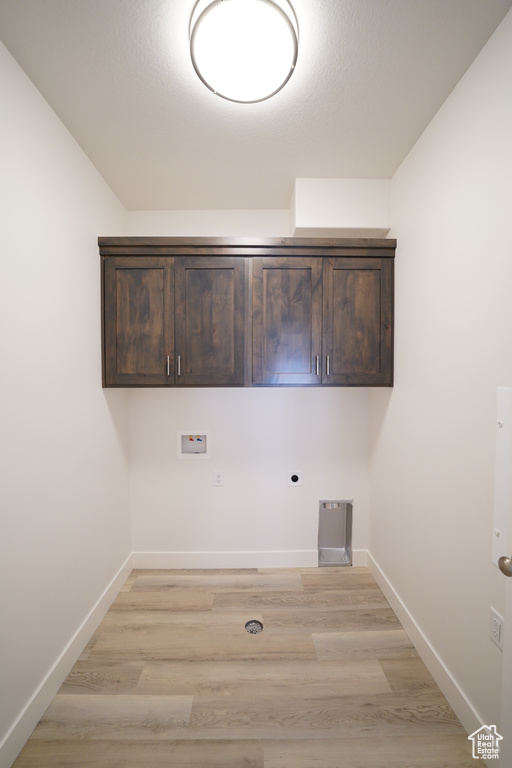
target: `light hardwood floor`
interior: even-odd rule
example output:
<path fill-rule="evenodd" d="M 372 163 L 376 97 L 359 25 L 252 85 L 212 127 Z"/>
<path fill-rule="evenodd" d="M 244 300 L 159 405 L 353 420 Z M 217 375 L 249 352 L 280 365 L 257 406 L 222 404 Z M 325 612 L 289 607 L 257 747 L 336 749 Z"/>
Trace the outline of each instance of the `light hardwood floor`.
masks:
<path fill-rule="evenodd" d="M 475 765 L 466 733 L 423 664 L 371 575 L 365 568 L 343 568 L 217 571 L 134 571 L 15 762 L 15 768 L 169 768 L 469 768 Z M 252 618 L 264 623 L 263 633 L 247 634 L 244 624 Z"/>

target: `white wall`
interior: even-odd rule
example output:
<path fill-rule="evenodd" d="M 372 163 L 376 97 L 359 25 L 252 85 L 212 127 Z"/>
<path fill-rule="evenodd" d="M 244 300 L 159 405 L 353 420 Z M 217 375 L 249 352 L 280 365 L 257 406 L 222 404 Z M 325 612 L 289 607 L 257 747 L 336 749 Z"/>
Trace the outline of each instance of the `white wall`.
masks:
<path fill-rule="evenodd" d="M 97 236 L 103 232 L 123 232 L 125 219 L 122 206 L 5 48 L 0 44 L 0 87 L 2 110 L 0 141 L 1 278 L 0 326 L 2 357 L 2 394 L 0 399 L 2 496 L 0 548 L 1 633 L 0 712 L 0 765 L 8 765 L 37 721 L 59 680 L 59 660 L 67 647 L 71 656 L 81 647 L 73 639 L 130 554 L 129 527 L 127 518 L 126 395 L 122 392 L 102 392 L 100 365 L 100 278 Z M 56 670 L 40 693 L 39 689 L 56 663 Z"/>
<path fill-rule="evenodd" d="M 316 566 L 319 499 L 354 499 L 354 549 L 367 549 L 368 492 L 368 391 L 363 389 L 276 388 L 157 390 L 135 390 L 130 393 L 130 461 L 133 546 L 136 565 L 162 567 L 245 567 Z M 212 449 L 211 459 L 181 459 L 177 457 L 177 430 L 209 431 Z M 289 487 L 286 483 L 288 470 L 303 472 L 303 487 Z M 214 470 L 224 470 L 225 487 L 213 488 Z"/>
<path fill-rule="evenodd" d="M 465 696 L 481 724 L 498 722 L 501 675 L 501 654 L 488 638 L 489 607 L 503 611 L 504 581 L 491 562 L 496 386 L 512 384 L 512 19 L 510 13 L 430 125 L 392 181 L 393 236 L 398 238 L 396 269 L 396 366 L 394 390 L 372 392 L 373 442 L 370 541 L 371 554 L 431 646 Z"/>
<path fill-rule="evenodd" d="M 127 236 L 224 237 L 289 237 L 289 221 L 290 215 L 288 210 L 176 210 L 172 211 L 127 211 Z"/>

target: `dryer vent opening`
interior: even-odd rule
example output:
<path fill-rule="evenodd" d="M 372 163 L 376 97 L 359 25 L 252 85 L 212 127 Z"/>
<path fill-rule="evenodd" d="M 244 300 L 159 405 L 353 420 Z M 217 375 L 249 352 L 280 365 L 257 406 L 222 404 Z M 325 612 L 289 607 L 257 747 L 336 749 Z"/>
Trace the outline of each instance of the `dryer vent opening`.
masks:
<path fill-rule="evenodd" d="M 352 565 L 352 526 L 353 502 L 345 500 L 321 500 L 319 504 L 318 558 L 318 566 L 339 566 Z"/>

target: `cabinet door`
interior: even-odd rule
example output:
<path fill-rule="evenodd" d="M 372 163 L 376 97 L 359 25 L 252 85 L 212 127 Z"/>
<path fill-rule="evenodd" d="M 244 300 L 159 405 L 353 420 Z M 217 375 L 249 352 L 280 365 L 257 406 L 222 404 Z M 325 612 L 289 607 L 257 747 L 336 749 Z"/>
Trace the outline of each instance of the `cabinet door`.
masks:
<path fill-rule="evenodd" d="M 322 370 L 322 383 L 357 386 L 386 385 L 391 386 L 393 382 L 393 260 L 384 258 L 353 259 L 349 258 L 326 258 L 324 262 L 324 356 Z"/>
<path fill-rule="evenodd" d="M 244 324 L 245 302 L 245 259 L 234 257 L 177 257 L 176 262 L 176 338 L 177 384 L 192 386 L 217 386 L 244 385 L 244 345 L 245 331 Z"/>
<path fill-rule="evenodd" d="M 259 257 L 253 259 L 253 384 L 317 384 L 321 382 L 320 369 L 322 309 L 322 258 Z"/>
<path fill-rule="evenodd" d="M 113 257 L 105 260 L 104 281 L 104 385 L 129 387 L 166 386 L 173 383 L 174 372 L 173 365 L 173 258 L 162 258 Z"/>

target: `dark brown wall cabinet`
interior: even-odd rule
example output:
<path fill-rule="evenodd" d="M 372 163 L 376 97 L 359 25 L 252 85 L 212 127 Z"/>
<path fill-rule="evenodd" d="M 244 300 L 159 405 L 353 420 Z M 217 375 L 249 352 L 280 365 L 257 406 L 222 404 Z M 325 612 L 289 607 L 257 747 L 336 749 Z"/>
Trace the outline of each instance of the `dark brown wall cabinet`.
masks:
<path fill-rule="evenodd" d="M 368 386 L 375 385 L 392 385 L 393 378 L 393 261 L 388 259 L 326 258 L 324 262 L 323 285 L 323 339 L 322 382 L 327 384 Z"/>
<path fill-rule="evenodd" d="M 282 385 L 391 386 L 393 382 L 393 276 L 395 240 L 330 240 L 318 239 L 242 240 L 174 238 L 99 238 L 103 267 L 103 386 L 277 386 Z"/>
<path fill-rule="evenodd" d="M 319 363 L 322 350 L 322 258 L 260 257 L 253 259 L 253 384 L 320 384 Z"/>
<path fill-rule="evenodd" d="M 115 257 L 104 262 L 104 309 L 103 313 L 104 337 L 104 386 L 166 386 L 170 383 L 174 368 L 174 259 L 151 257 L 144 259 L 129 257 Z"/>
<path fill-rule="evenodd" d="M 175 259 L 175 296 L 176 384 L 191 386 L 224 386 L 244 384 L 244 314 L 245 310 L 244 261 L 231 257 L 210 258 L 187 257 Z"/>

